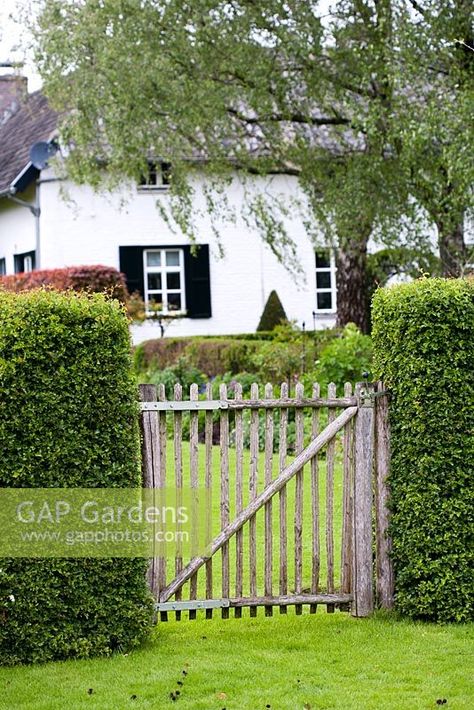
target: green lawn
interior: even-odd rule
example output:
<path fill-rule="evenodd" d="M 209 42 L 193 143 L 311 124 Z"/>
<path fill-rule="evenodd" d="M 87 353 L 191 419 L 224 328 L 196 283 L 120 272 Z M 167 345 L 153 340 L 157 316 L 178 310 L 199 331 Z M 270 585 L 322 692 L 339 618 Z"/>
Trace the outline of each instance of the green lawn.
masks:
<path fill-rule="evenodd" d="M 41 666 L 0 669 L 0 710 L 119 710 L 127 708 L 180 708 L 184 710 L 296 710 L 300 709 L 375 710 L 413 710 L 438 707 L 436 700 L 447 699 L 446 708 L 459 709 L 473 708 L 473 626 L 443 626 L 416 624 L 380 616 L 359 621 L 344 613 L 328 614 L 322 611 L 314 615 L 265 617 L 261 609 L 256 619 L 204 620 L 161 623 L 146 647 L 128 655 L 90 661 L 72 661 Z M 181 694 L 173 701 L 170 695 L 178 690 Z"/>
<path fill-rule="evenodd" d="M 343 612 L 328 614 L 320 606 L 316 615 L 305 612 L 298 617 L 290 606 L 286 617 L 276 610 L 272 618 L 265 617 L 263 608 L 254 619 L 246 609 L 241 619 L 222 620 L 218 614 L 208 621 L 200 611 L 196 621 L 183 620 L 160 623 L 146 646 L 129 654 L 87 661 L 72 661 L 41 666 L 0 669 L 0 710 L 118 710 L 129 708 L 181 708 L 185 710 L 322 710 L 367 710 L 435 708 L 445 699 L 447 708 L 469 708 L 474 707 L 473 626 L 441 626 L 417 624 L 382 615 L 367 619 L 355 619 Z M 309 469 L 305 476 L 305 504 L 304 511 L 305 549 L 304 580 L 310 582 L 310 547 Z M 335 539 L 340 542 L 341 470 L 340 455 L 335 474 Z M 294 483 L 288 489 L 289 557 L 292 551 Z M 258 525 L 260 590 L 263 576 L 263 523 L 261 515 Z M 321 464 L 321 526 L 324 530 L 324 460 Z M 214 565 L 215 596 L 219 596 L 220 560 L 218 555 Z M 216 449 L 213 462 L 214 482 L 219 482 L 219 461 Z M 278 502 L 274 506 L 275 546 L 277 550 Z M 231 450 L 230 463 L 231 492 L 234 478 L 234 455 Z M 215 527 L 218 531 L 218 495 L 214 497 Z M 185 479 L 189 477 L 188 454 L 184 444 Z M 260 491 L 263 486 L 263 459 L 259 459 Z M 276 554 L 274 580 L 278 579 L 278 558 Z M 168 459 L 172 479 L 171 444 Z M 322 567 L 324 563 L 324 539 L 322 535 Z M 200 445 L 199 456 L 202 464 L 204 451 Z M 247 476 L 249 461 L 246 453 L 245 470 Z M 205 580 L 200 574 L 200 593 Z M 290 589 L 293 565 L 290 561 Z"/>

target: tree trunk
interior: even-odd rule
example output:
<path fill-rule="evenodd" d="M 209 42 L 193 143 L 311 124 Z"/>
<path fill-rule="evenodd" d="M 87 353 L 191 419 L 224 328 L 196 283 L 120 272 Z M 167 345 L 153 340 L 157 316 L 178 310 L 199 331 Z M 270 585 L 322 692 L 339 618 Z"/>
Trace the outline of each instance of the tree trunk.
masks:
<path fill-rule="evenodd" d="M 461 219 L 456 226 L 448 225 L 444 222 L 438 220 L 436 223 L 438 231 L 438 244 L 443 276 L 448 277 L 457 277 L 462 275 L 465 263 L 466 253 L 464 238 L 464 231 L 463 220 Z"/>
<path fill-rule="evenodd" d="M 341 240 L 341 245 L 338 249 L 336 256 L 337 278 L 337 326 L 343 326 L 350 322 L 354 323 L 366 334 L 369 330 L 369 305 L 367 293 L 367 278 L 366 271 L 368 234 L 358 239 Z"/>

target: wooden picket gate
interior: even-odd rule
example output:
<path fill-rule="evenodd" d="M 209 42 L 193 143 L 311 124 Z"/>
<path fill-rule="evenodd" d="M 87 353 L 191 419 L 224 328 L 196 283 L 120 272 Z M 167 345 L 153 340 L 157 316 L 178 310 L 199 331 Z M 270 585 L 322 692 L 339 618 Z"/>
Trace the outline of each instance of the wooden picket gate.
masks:
<path fill-rule="evenodd" d="M 291 605 L 299 615 L 306 604 L 314 614 L 318 605 L 325 605 L 329 613 L 338 608 L 351 611 L 354 616 L 368 616 L 374 609 L 373 541 L 372 514 L 375 503 L 377 556 L 376 577 L 377 603 L 388 608 L 392 605 L 393 582 L 387 534 L 386 479 L 389 464 L 387 402 L 381 383 L 357 385 L 355 394 L 347 383 L 342 397 L 337 397 L 335 384 L 329 385 L 326 397 L 321 397 L 319 385 L 315 384 L 310 397 L 306 397 L 301 383 L 296 386 L 294 397 L 289 397 L 287 384 L 283 384 L 277 399 L 270 384 L 265 387 L 263 398 L 256 383 L 251 388 L 250 399 L 244 399 L 240 385 L 234 384 L 232 398 L 223 384 L 216 400 L 209 384 L 203 398 L 196 385 L 191 385 L 189 399 L 184 399 L 181 385 L 175 385 L 173 401 L 166 401 L 164 386 L 140 385 L 143 476 L 144 488 L 162 488 L 171 484 L 178 490 L 187 485 L 193 490 L 202 485 L 215 493 L 217 482 L 220 506 L 217 530 L 215 520 L 207 519 L 209 546 L 207 555 L 185 560 L 177 553 L 173 563 L 158 557 L 150 562 L 149 581 L 156 603 L 157 617 L 164 621 L 172 611 L 178 620 L 186 610 L 192 620 L 201 608 L 209 619 L 217 608 L 226 619 L 233 607 L 235 616 L 242 617 L 242 609 L 248 606 L 253 617 L 261 605 L 270 616 L 275 606 L 284 614 Z M 219 456 L 220 481 L 213 480 L 213 458 Z M 335 538 L 335 519 L 340 523 L 340 535 Z M 188 441 L 183 441 L 183 426 L 189 430 Z M 220 552 L 220 566 L 214 564 Z"/>

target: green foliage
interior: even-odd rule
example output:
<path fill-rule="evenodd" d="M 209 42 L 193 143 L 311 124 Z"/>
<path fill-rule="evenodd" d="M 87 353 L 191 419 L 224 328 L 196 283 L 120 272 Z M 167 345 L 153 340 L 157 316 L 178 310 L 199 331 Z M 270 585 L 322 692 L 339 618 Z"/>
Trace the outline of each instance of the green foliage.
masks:
<path fill-rule="evenodd" d="M 152 372 L 174 366 L 181 357 L 187 361 L 189 367 L 193 367 L 208 376 L 213 377 L 227 372 L 254 371 L 253 360 L 254 354 L 259 351 L 262 344 L 259 340 L 235 339 L 231 336 L 227 338 L 164 338 L 147 341 L 138 345 L 135 349 L 134 358 L 135 369 L 140 375 L 144 372 L 148 378 Z"/>
<path fill-rule="evenodd" d="M 370 336 L 363 335 L 354 324 L 347 324 L 340 335 L 324 346 L 319 356 L 314 373 L 309 374 L 309 378 L 322 384 L 327 384 L 331 382 L 341 385 L 346 382 L 356 382 L 361 381 L 362 373 L 371 369 L 372 343 Z"/>
<path fill-rule="evenodd" d="M 282 322 L 287 321 L 287 317 L 279 297 L 276 291 L 272 290 L 269 295 L 257 328 L 257 332 L 262 331 L 273 331 L 275 327 L 281 324 Z"/>
<path fill-rule="evenodd" d="M 21 294 L 0 292 L 0 436 L 2 447 L 1 487 L 24 488 L 59 487 L 135 487 L 140 485 L 140 465 L 137 423 L 136 388 L 131 374 L 129 334 L 125 314 L 117 301 L 107 301 L 103 295 L 83 296 L 46 291 L 34 291 Z M 145 580 L 146 561 L 135 559 L 18 559 L 2 559 L 0 575 L 0 665 L 90 656 L 133 647 L 147 635 L 151 620 L 151 606 Z"/>
<path fill-rule="evenodd" d="M 474 604 L 473 568 L 474 550 L 472 515 L 474 500 L 474 407 L 474 282 L 465 280 L 423 279 L 415 282 L 377 291 L 373 303 L 374 369 L 377 377 L 383 378 L 391 394 L 390 412 L 392 433 L 391 491 L 393 554 L 396 578 L 396 603 L 400 611 L 411 616 L 440 621 L 466 621 L 473 618 Z"/>
<path fill-rule="evenodd" d="M 207 378 L 204 374 L 190 363 L 186 357 L 180 357 L 175 364 L 161 370 L 157 369 L 152 372 L 147 379 L 148 383 L 156 385 L 162 384 L 165 386 L 166 398 L 173 399 L 174 386 L 179 383 L 183 388 L 183 397 L 188 399 L 190 384 L 197 384 L 201 389 Z"/>
<path fill-rule="evenodd" d="M 325 233 L 326 242 L 338 248 L 338 273 L 360 285 L 356 290 L 341 290 L 338 300 L 339 322 L 366 326 L 365 256 L 370 235 L 389 247 L 406 240 L 429 242 L 426 219 L 437 228 L 444 273 L 459 274 L 466 262 L 459 227 L 463 212 L 473 206 L 474 161 L 467 147 L 472 140 L 473 66 L 471 9 L 467 0 L 426 0 L 409 3 L 404 0 L 339 0 L 336 14 L 327 13 L 326 3 L 277 0 L 228 4 L 207 0 L 183 5 L 182 0 L 145 0 L 127 3 L 44 0 L 34 28 L 37 60 L 46 93 L 61 117 L 63 142 L 74 146 L 65 160 L 69 175 L 79 182 L 114 188 L 126 178 L 139 180 L 151 151 L 174 163 L 167 207 L 160 201 L 160 212 L 189 237 L 198 235 L 201 215 L 206 214 L 217 231 L 224 217 L 235 222 L 237 216 L 225 189 L 239 169 L 246 201 L 241 215 L 261 236 L 285 265 L 297 273 L 298 254 L 288 227 L 298 213 L 311 237 Z M 295 176 L 303 193 L 300 197 L 271 189 L 272 175 L 280 173 Z M 205 156 L 198 166 L 207 180 L 195 187 L 193 155 Z M 253 181 L 254 175 L 269 176 L 269 180 Z"/>

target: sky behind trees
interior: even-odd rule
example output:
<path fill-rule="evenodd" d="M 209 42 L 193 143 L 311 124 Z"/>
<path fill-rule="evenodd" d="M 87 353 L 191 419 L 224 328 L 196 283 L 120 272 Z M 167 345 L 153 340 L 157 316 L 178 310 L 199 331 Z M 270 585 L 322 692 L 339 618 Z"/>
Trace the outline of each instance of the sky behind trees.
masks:
<path fill-rule="evenodd" d="M 1 0 L 0 5 L 0 62 L 12 61 L 25 62 L 24 73 L 28 78 L 29 82 L 29 90 L 33 91 L 41 88 L 41 80 L 35 69 L 31 54 L 26 47 L 29 35 L 26 28 L 20 22 L 21 13 L 24 8 L 33 4 L 26 0 Z M 16 22 L 13 18 L 17 18 Z"/>

